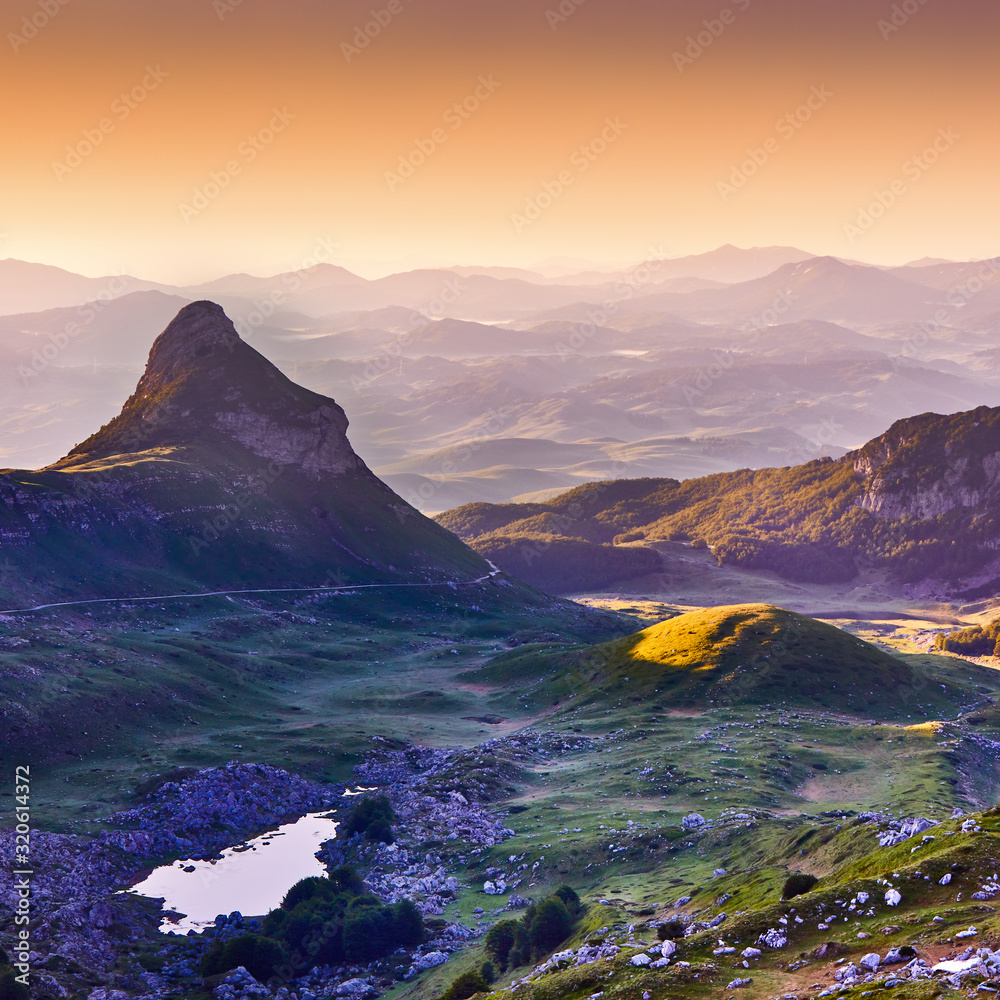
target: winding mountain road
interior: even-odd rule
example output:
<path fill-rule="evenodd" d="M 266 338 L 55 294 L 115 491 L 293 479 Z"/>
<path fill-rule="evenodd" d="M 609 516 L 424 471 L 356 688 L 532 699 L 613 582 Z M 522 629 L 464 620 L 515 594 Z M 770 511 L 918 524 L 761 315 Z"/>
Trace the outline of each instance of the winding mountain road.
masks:
<path fill-rule="evenodd" d="M 214 596 L 235 596 L 261 594 L 304 593 L 326 593 L 351 592 L 363 589 L 406 588 L 426 588 L 447 586 L 454 588 L 480 584 L 498 575 L 501 571 L 492 561 L 486 560 L 491 568 L 491 572 L 472 580 L 431 582 L 427 583 L 381 583 L 328 587 L 288 588 L 266 588 L 149 596 L 122 598 L 106 598 L 44 604 L 28 608 L 0 610 L 0 615 L 23 614 L 58 608 L 110 603 L 121 604 L 204 598 Z"/>

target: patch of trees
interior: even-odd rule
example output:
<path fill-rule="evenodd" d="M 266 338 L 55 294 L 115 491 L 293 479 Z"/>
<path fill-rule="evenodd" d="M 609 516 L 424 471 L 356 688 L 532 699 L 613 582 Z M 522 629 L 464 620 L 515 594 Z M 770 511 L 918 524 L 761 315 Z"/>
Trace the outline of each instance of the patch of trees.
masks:
<path fill-rule="evenodd" d="M 564 885 L 542 901 L 530 905 L 520 920 L 507 919 L 496 924 L 487 932 L 484 942 L 485 950 L 500 971 L 528 964 L 541 958 L 553 951 L 569 937 L 583 910 L 579 897 L 571 887 Z"/>
<path fill-rule="evenodd" d="M 1000 656 L 1000 619 L 995 619 L 985 625 L 975 625 L 947 634 L 939 633 L 935 640 L 934 648 L 962 655 L 973 656 Z"/>
<path fill-rule="evenodd" d="M 356 833 L 363 835 L 365 839 L 390 844 L 394 842 L 394 836 L 392 832 L 392 825 L 397 819 L 387 796 L 381 795 L 373 797 L 363 797 L 358 801 L 345 821 L 345 832 L 348 837 Z"/>
<path fill-rule="evenodd" d="M 202 960 L 201 971 L 203 976 L 215 975 L 243 965 L 259 980 L 266 981 L 289 961 L 300 971 L 324 964 L 336 964 L 346 961 L 365 963 L 386 957 L 398 949 L 415 947 L 424 941 L 425 931 L 422 916 L 412 902 L 405 900 L 388 906 L 365 889 L 361 877 L 352 869 L 342 865 L 327 877 L 317 876 L 300 880 L 288 890 L 280 906 L 266 915 L 260 933 L 248 933 L 213 946 Z"/>

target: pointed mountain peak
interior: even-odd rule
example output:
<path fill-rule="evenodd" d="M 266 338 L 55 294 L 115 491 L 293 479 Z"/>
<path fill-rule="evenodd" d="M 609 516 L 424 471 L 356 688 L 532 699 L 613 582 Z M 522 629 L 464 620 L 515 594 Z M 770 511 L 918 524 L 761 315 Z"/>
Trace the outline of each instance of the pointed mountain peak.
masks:
<path fill-rule="evenodd" d="M 59 469 L 118 456 L 128 456 L 159 449 L 200 452 L 210 465 L 218 462 L 259 465 L 261 460 L 294 467 L 312 477 L 364 467 L 346 439 L 347 417 L 334 400 L 293 383 L 280 370 L 240 338 L 230 318 L 218 304 L 200 300 L 184 307 L 153 343 L 144 374 L 119 415 L 54 465 Z"/>
<path fill-rule="evenodd" d="M 183 370 L 199 360 L 224 352 L 230 356 L 238 344 L 243 343 L 233 324 L 220 305 L 210 301 L 204 300 L 194 302 L 182 308 L 154 343 L 150 351 L 147 374 L 154 368 L 165 378 Z"/>

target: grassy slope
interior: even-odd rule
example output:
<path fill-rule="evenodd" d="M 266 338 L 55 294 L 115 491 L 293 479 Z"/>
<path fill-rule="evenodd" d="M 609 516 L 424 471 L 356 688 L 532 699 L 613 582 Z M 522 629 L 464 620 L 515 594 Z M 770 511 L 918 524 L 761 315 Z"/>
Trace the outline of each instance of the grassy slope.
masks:
<path fill-rule="evenodd" d="M 864 490 L 876 483 L 882 493 L 910 498 L 918 487 L 939 481 L 949 468 L 960 472 L 946 490 L 981 490 L 989 480 L 982 461 L 995 453 L 1000 409 L 984 408 L 944 417 L 929 413 L 897 422 L 886 433 L 838 462 L 824 459 L 789 468 L 742 470 L 687 480 L 645 479 L 586 484 L 541 504 L 469 504 L 441 514 L 437 520 L 475 547 L 498 546 L 500 537 L 542 538 L 544 526 L 558 525 L 561 536 L 599 542 L 690 541 L 710 547 L 720 563 L 776 572 L 790 580 L 825 583 L 851 580 L 860 564 L 884 569 L 899 583 L 929 578 L 953 582 L 978 571 L 992 559 L 999 525 L 984 498 L 977 509 L 959 507 L 938 516 L 897 521 L 877 518 L 857 505 Z M 866 481 L 854 470 L 857 457 L 877 467 L 874 477 Z M 969 456 L 962 467 L 959 456 Z"/>

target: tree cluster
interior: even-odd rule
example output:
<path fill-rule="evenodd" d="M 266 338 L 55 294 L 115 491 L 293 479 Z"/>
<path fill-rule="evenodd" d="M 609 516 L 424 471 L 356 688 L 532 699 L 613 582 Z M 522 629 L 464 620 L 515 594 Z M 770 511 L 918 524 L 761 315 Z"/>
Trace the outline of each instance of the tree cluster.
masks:
<path fill-rule="evenodd" d="M 262 982 L 268 979 L 287 962 L 299 973 L 319 965 L 349 962 L 362 964 L 382 958 L 401 948 L 415 947 L 424 941 L 425 931 L 422 916 L 412 902 L 404 900 L 388 906 L 365 889 L 360 875 L 343 865 L 327 877 L 315 876 L 301 880 L 289 889 L 280 906 L 265 917 L 260 933 L 249 933 L 214 946 L 203 959 L 201 970 L 204 977 L 225 972 L 242 965 Z"/>
<path fill-rule="evenodd" d="M 486 951 L 500 971 L 525 965 L 546 955 L 567 939 L 583 910 L 580 898 L 570 886 L 562 886 L 550 896 L 529 906 L 519 921 L 510 919 L 495 924 L 486 934 L 484 944 Z"/>

